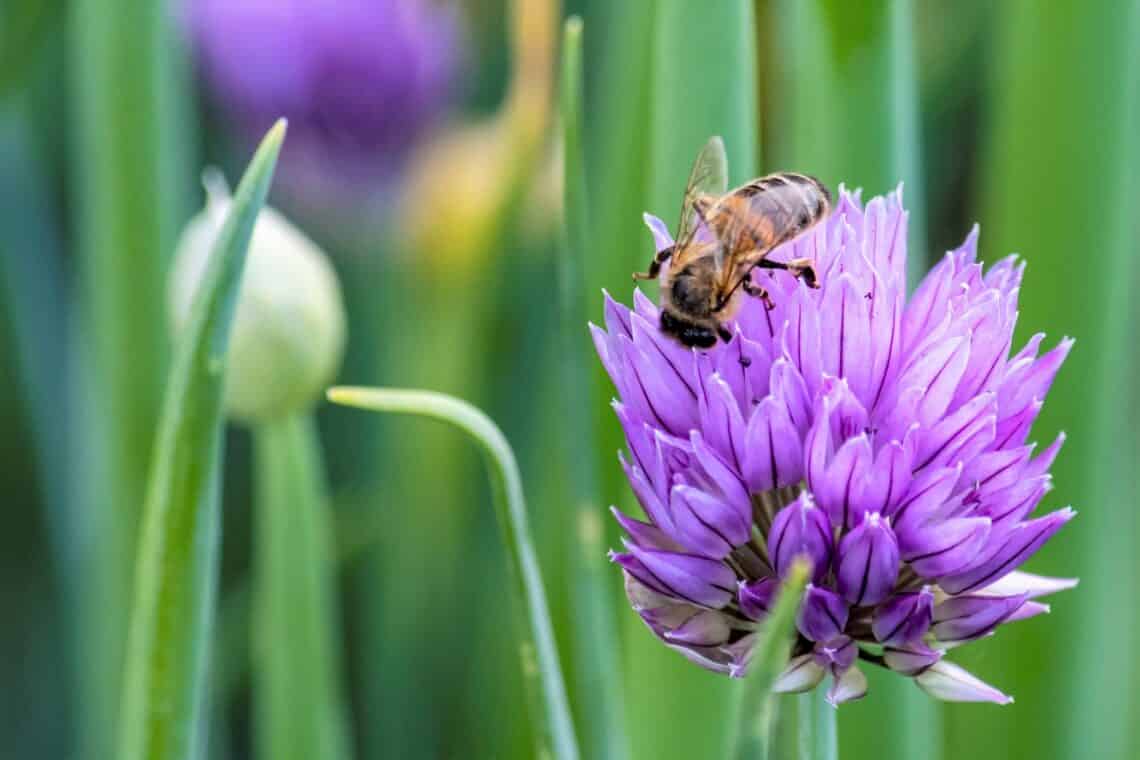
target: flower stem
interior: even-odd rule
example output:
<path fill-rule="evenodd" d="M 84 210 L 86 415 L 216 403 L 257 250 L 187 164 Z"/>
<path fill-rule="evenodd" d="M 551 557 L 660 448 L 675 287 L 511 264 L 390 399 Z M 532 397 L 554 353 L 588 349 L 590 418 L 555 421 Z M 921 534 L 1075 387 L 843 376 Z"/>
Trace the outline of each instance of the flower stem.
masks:
<path fill-rule="evenodd" d="M 254 431 L 257 497 L 256 534 L 254 660 L 257 757 L 279 760 L 314 758 L 345 760 L 350 757 L 347 718 L 342 696 L 341 669 L 337 639 L 333 539 L 323 480 L 323 467 L 312 418 L 305 414 L 261 423 Z"/>
<path fill-rule="evenodd" d="M 796 615 L 807 579 L 808 569 L 804 562 L 798 561 L 793 567 L 785 581 L 778 600 L 766 622 L 751 659 L 741 699 L 733 757 L 739 760 L 753 760 L 771 757 L 783 760 L 782 756 L 769 753 L 774 722 L 775 696 L 770 693 L 771 685 L 788 660 L 789 644 Z"/>
<path fill-rule="evenodd" d="M 338 387 L 328 390 L 328 399 L 334 403 L 375 411 L 420 415 L 448 422 L 465 432 L 477 442 L 486 457 L 496 509 L 517 591 L 525 608 L 527 623 L 518 625 L 519 655 L 535 718 L 540 721 L 541 752 L 562 760 L 577 760 L 578 748 L 537 557 L 530 534 L 521 478 L 513 451 L 499 428 L 482 412 L 466 402 L 444 394 L 415 390 L 350 387 Z"/>

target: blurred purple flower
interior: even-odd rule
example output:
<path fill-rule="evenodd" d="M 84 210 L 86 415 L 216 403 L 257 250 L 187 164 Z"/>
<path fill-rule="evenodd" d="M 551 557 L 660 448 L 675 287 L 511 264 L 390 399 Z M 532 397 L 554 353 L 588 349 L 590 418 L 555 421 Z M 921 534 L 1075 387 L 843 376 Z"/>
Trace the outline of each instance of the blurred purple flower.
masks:
<path fill-rule="evenodd" d="M 201 70 L 228 115 L 251 137 L 260 135 L 278 116 L 288 117 L 290 136 L 282 157 L 283 180 L 315 202 L 349 199 L 355 193 L 382 188 L 396 176 L 418 138 L 439 118 L 448 101 L 456 66 L 459 31 L 455 9 L 427 0 L 326 0 L 318 3 L 295 0 L 186 0 L 184 19 L 197 52 Z"/>
<path fill-rule="evenodd" d="M 828 699 L 835 704 L 864 696 L 867 681 L 854 662 L 858 658 L 913 678 L 926 692 L 943 699 L 1008 703 L 1010 698 L 943 659 L 944 650 L 989 635 L 1002 623 L 1031 617 L 1049 608 L 1029 599 L 1074 586 L 1077 581 L 1029 575 L 1017 569 L 1075 514 L 1067 508 L 1036 518 L 1029 516 L 1051 487 L 1049 469 L 1064 436 L 1036 455 L 1026 437 L 1072 340 L 1038 356 L 1040 333 L 1010 357 L 1023 265 L 1008 257 L 985 271 L 976 259 L 977 230 L 933 269 L 908 301 L 905 291 L 907 217 L 898 192 L 862 205 L 856 195 L 845 192 L 830 219 L 773 254 L 773 258 L 812 257 L 823 285 L 818 291 L 779 271 L 764 283 L 776 307 L 750 299 L 730 326 L 733 338 L 706 351 L 688 350 L 660 331 L 658 307 L 638 291 L 632 311 L 606 297 L 605 330 L 591 325 L 597 350 L 621 397 L 613 403 L 630 449 L 622 464 L 649 522 L 614 512 L 627 533 L 626 550 L 611 556 L 624 569 L 628 599 L 663 643 L 711 670 L 738 676 L 746 670 L 758 627 L 793 558 L 806 555 L 814 566 L 797 621 L 798 635 L 788 668 L 775 685 L 779 691 L 804 691 L 832 675 Z M 672 243 L 659 220 L 646 216 L 659 250 Z"/>

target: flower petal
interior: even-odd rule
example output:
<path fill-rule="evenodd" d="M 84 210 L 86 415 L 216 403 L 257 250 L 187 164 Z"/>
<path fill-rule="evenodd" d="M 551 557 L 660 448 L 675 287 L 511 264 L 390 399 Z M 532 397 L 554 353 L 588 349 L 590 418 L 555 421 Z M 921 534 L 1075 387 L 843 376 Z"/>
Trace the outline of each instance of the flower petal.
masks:
<path fill-rule="evenodd" d="M 874 610 L 872 618 L 872 631 L 878 641 L 886 645 L 899 646 L 922 639 L 932 624 L 934 594 L 927 585 L 919 592 L 898 594 L 881 604 Z"/>
<path fill-rule="evenodd" d="M 1004 597 L 973 595 L 954 597 L 943 601 L 934 608 L 934 623 L 930 631 L 938 641 L 949 646 L 985 636 L 1021 607 L 1028 598 L 1024 595 Z"/>
<path fill-rule="evenodd" d="M 745 615 L 753 620 L 761 620 L 767 616 L 771 605 L 779 589 L 779 582 L 774 578 L 769 577 L 751 581 L 739 581 L 737 594 L 740 608 Z"/>
<path fill-rule="evenodd" d="M 984 594 L 1000 596 L 1024 594 L 1030 599 L 1036 598 L 1076 587 L 1080 580 L 1076 578 L 1060 578 L 1037 575 L 1021 571 L 1013 571 L 1002 578 L 974 592 L 976 594 Z"/>
<path fill-rule="evenodd" d="M 1077 514 L 1071 508 L 1065 508 L 1046 516 L 1018 525 L 1001 539 L 996 551 L 976 567 L 965 572 L 939 580 L 939 585 L 949 593 L 960 594 L 992 584 L 1015 569 L 1034 553 L 1066 523 Z"/>
<path fill-rule="evenodd" d="M 731 636 L 732 630 L 729 617 L 725 614 L 715 610 L 704 610 L 692 616 L 680 626 L 665 634 L 666 638 L 675 642 L 700 646 L 719 646 L 727 642 Z"/>
<path fill-rule="evenodd" d="M 815 506 L 810 494 L 805 492 L 777 514 L 769 531 L 768 542 L 768 553 L 778 575 L 784 578 L 798 557 L 805 557 L 811 562 L 813 582 L 820 583 L 830 570 L 834 539 L 830 522 L 826 514 Z"/>
<path fill-rule="evenodd" d="M 838 595 L 827 589 L 808 584 L 796 620 L 797 629 L 810 641 L 827 642 L 841 635 L 847 623 L 848 615 L 848 607 Z"/>
<path fill-rule="evenodd" d="M 966 702 L 988 702 L 1004 705 L 1011 704 L 1013 699 L 991 686 L 983 682 L 962 668 L 943 659 L 915 678 L 917 684 L 931 696 L 945 701 Z"/>
<path fill-rule="evenodd" d="M 884 662 L 890 669 L 903 675 L 912 677 L 920 674 L 940 660 L 945 652 L 933 649 L 920 641 L 893 647 L 886 647 L 883 654 Z"/>
<path fill-rule="evenodd" d="M 843 537 L 840 544 L 836 564 L 837 587 L 841 596 L 854 606 L 872 605 L 883 601 L 893 589 L 899 573 L 899 549 L 897 541 L 886 520 L 877 513 L 867 513 L 860 525 Z"/>
<path fill-rule="evenodd" d="M 663 589 L 667 595 L 702 606 L 719 609 L 728 604 L 734 596 L 736 577 L 728 567 L 719 561 L 689 554 L 643 549 L 629 543 L 630 553 L 639 561 L 652 579 L 651 588 Z"/>
<path fill-rule="evenodd" d="M 991 520 L 984 518 L 960 518 L 930 522 L 898 533 L 901 556 L 920 577 L 936 578 L 960 571 L 977 558 L 990 533 Z"/>
<path fill-rule="evenodd" d="M 826 674 L 825 668 L 816 662 L 811 653 L 792 658 L 781 674 L 776 678 L 771 687 L 773 693 L 800 693 L 812 690 L 821 682 Z"/>
<path fill-rule="evenodd" d="M 749 420 L 744 438 L 743 475 L 750 491 L 756 493 L 800 482 L 803 476 L 802 446 L 800 442 L 800 436 L 789 415 L 786 405 L 772 396 L 764 398 L 754 410 Z"/>
<path fill-rule="evenodd" d="M 826 695 L 825 699 L 833 707 L 837 707 L 841 704 L 863 698 L 868 690 L 868 682 L 864 673 L 856 666 L 851 666 L 840 675 L 833 678 L 833 683 Z"/>

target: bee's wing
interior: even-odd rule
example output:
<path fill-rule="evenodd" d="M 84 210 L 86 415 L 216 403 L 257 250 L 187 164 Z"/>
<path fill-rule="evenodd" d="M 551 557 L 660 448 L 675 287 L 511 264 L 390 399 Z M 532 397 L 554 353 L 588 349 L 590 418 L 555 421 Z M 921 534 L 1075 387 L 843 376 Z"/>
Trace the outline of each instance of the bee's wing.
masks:
<path fill-rule="evenodd" d="M 721 242 L 718 269 L 722 277 L 717 289 L 728 295 L 737 288 L 748 273 L 776 247 L 811 225 L 806 210 L 811 199 L 804 196 L 799 189 L 781 180 L 775 183 L 776 175 L 755 180 L 733 191 L 710 212 L 710 225 Z"/>
<path fill-rule="evenodd" d="M 727 191 L 727 160 L 723 139 L 716 135 L 709 139 L 696 158 L 685 189 L 680 221 L 676 237 L 678 249 L 684 248 L 692 239 L 701 225 L 708 202 L 707 197 L 719 197 Z"/>

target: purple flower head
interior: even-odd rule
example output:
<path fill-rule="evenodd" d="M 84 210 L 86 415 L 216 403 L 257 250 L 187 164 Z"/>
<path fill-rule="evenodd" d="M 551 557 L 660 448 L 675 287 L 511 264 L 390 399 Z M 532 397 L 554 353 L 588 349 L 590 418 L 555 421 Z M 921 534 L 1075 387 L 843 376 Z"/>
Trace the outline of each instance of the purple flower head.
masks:
<path fill-rule="evenodd" d="M 381 189 L 398 173 L 411 148 L 447 105 L 457 64 L 459 29 L 454 9 L 428 0 L 328 0 L 316 3 L 299 0 L 184 0 L 184 20 L 205 78 L 227 114 L 252 140 L 282 115 L 289 119 L 289 140 L 282 157 L 283 179 L 315 203 L 347 200 L 364 191 Z"/>
<path fill-rule="evenodd" d="M 777 691 L 804 691 L 831 677 L 828 699 L 835 704 L 862 697 L 867 687 L 857 660 L 888 668 L 942 699 L 1007 703 L 1009 698 L 943 658 L 945 650 L 991 634 L 1002 624 L 1049 611 L 1034 598 L 1073 586 L 1077 581 L 1029 575 L 1018 568 L 1076 513 L 1067 508 L 1037 517 L 1030 516 L 1050 487 L 1049 469 L 1064 437 L 1038 453 L 1027 435 L 1072 340 L 1040 354 L 1041 334 L 1016 351 L 1011 344 L 1024 265 L 1011 256 L 984 270 L 976 255 L 977 230 L 933 268 L 910 298 L 906 294 L 906 216 L 899 191 L 863 205 L 857 195 L 843 191 L 830 218 L 772 253 L 772 259 L 812 258 L 822 287 L 813 289 L 781 270 L 755 270 L 773 305 L 750 297 L 726 327 L 732 337 L 706 350 L 688 349 L 660 331 L 658 306 L 636 291 L 632 310 L 606 297 L 605 328 L 591 326 L 597 351 L 619 394 L 614 406 L 629 447 L 621 462 L 648 521 L 616 513 L 627 534 L 626 551 L 615 553 L 633 607 L 662 642 L 707 668 L 734 676 L 745 673 L 756 637 L 787 568 L 797 556 L 811 560 L 813 573 L 797 618 L 798 636 Z M 673 243 L 661 220 L 646 216 L 659 252 Z"/>

